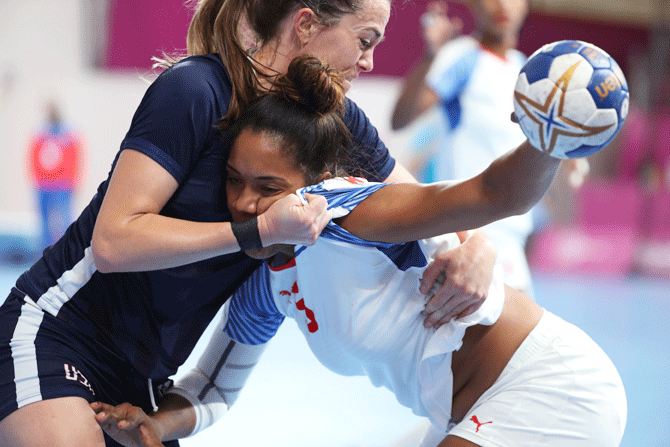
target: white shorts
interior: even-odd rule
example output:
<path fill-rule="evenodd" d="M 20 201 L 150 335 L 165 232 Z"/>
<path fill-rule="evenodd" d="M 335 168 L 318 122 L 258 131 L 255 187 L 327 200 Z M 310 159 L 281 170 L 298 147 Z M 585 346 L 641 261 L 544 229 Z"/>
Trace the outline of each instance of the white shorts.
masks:
<path fill-rule="evenodd" d="M 460 437 L 483 447 L 536 447 L 540 446 L 563 447 L 617 447 L 622 439 L 627 417 L 627 405 L 623 384 L 617 370 L 603 350 L 580 329 L 545 310 L 541 320 L 519 348 L 492 387 L 481 396 L 461 422 L 455 425 L 447 434 Z M 435 447 L 445 438 L 445 434 L 431 426 L 420 447 Z"/>

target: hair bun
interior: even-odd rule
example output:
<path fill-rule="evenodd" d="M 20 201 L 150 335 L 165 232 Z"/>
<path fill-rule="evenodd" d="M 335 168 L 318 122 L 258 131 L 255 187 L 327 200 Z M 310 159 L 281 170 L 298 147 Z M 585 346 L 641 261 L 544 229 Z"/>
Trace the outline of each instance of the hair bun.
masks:
<path fill-rule="evenodd" d="M 297 57 L 290 63 L 286 74 L 278 78 L 275 84 L 275 90 L 277 94 L 301 105 L 307 112 L 321 116 L 335 111 L 342 112 L 344 108 L 344 101 L 345 95 L 343 85 L 344 81 L 341 75 L 337 70 L 333 69 L 316 57 L 303 55 Z"/>

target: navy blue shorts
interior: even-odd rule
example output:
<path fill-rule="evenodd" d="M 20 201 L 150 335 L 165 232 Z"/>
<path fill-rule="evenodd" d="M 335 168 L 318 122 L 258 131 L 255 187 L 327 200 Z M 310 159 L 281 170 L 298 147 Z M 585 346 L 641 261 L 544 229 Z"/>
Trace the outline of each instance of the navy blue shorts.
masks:
<path fill-rule="evenodd" d="M 127 402 L 142 408 L 147 413 L 152 411 L 152 393 L 157 403 L 169 384 L 168 380 L 150 381 L 135 370 L 127 360 L 98 342 L 94 342 L 71 328 L 64 322 L 39 308 L 33 301 L 14 288 L 0 309 L 0 420 L 20 408 L 31 403 L 48 399 L 72 396 L 82 397 L 89 402 L 100 401 L 114 405 Z M 105 435 L 106 445 L 110 447 L 121 446 Z M 178 440 L 163 443 L 167 447 L 179 447 Z"/>

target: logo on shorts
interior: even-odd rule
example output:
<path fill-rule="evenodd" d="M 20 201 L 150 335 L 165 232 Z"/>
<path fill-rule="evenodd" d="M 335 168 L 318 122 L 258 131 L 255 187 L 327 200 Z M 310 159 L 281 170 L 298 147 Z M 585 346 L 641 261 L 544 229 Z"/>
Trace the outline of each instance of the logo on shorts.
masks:
<path fill-rule="evenodd" d="M 76 381 L 88 388 L 91 393 L 95 396 L 95 393 L 90 383 L 81 372 L 73 366 L 64 363 L 65 376 L 67 380 Z"/>
<path fill-rule="evenodd" d="M 476 424 L 477 424 L 476 430 L 476 434 L 478 432 L 480 427 L 486 424 L 492 424 L 492 421 L 485 422 L 481 423 L 479 422 L 477 416 L 474 415 L 469 419 Z"/>

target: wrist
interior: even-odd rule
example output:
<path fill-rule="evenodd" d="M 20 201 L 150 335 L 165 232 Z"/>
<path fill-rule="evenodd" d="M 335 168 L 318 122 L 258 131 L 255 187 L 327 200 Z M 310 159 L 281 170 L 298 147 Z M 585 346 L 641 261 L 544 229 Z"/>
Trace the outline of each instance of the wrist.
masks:
<path fill-rule="evenodd" d="M 231 222 L 231 228 L 234 235 L 241 250 L 248 250 L 259 249 L 263 247 L 259 229 L 258 217 L 255 217 L 242 222 Z"/>
<path fill-rule="evenodd" d="M 260 237 L 263 247 L 266 247 L 280 242 L 281 241 L 276 241 L 272 234 L 272 230 L 270 229 L 270 225 L 267 220 L 264 214 L 257 215 L 258 229 Z"/>

